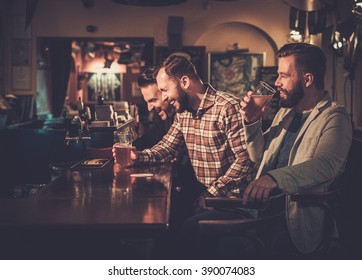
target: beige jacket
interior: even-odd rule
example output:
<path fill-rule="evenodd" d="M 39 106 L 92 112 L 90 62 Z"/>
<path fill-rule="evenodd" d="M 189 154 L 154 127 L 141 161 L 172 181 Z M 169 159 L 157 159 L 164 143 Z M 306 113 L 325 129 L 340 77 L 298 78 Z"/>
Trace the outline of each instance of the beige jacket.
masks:
<path fill-rule="evenodd" d="M 268 173 L 278 182 L 278 187 L 288 193 L 307 191 L 319 191 L 326 190 L 336 177 L 343 172 L 352 139 L 352 130 L 350 117 L 344 108 L 334 103 L 327 92 L 322 100 L 318 103 L 302 126 L 298 134 L 290 153 L 288 166 L 278 169 L 274 169 L 281 145 L 294 114 L 294 110 L 282 108 L 276 115 L 270 128 L 263 134 L 260 128 L 260 121 L 250 125 L 244 125 L 246 137 L 247 148 L 251 158 L 254 162 L 261 163 L 256 178 Z M 291 201 L 287 194 L 286 209 L 286 215 L 289 231 L 294 244 L 301 253 L 308 253 L 316 249 L 321 239 L 323 222 L 323 210 L 317 207 L 305 207 Z"/>

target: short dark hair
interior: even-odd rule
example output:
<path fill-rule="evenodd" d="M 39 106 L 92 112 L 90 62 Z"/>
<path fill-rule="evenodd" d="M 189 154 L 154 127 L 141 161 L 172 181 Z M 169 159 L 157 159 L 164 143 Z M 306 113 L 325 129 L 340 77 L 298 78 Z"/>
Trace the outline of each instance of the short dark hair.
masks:
<path fill-rule="evenodd" d="M 311 44 L 305 43 L 291 43 L 283 45 L 278 51 L 277 54 L 277 58 L 284 57 L 293 55 L 295 58 L 296 67 L 300 69 L 301 71 L 306 72 L 313 74 L 316 87 L 320 89 L 324 89 L 324 79 L 326 71 L 326 57 L 322 49 L 317 46 Z"/>
<path fill-rule="evenodd" d="M 154 75 L 158 70 L 159 67 L 157 66 L 151 66 L 147 68 L 146 68 L 143 73 L 139 75 L 137 79 L 137 83 L 140 88 L 146 87 L 150 85 L 156 84 L 157 82 Z"/>
<path fill-rule="evenodd" d="M 194 65 L 193 64 L 186 55 L 176 54 L 172 54 L 166 58 L 162 65 L 165 69 L 165 72 L 172 78 L 170 79 L 176 80 L 180 79 L 184 76 L 188 76 L 191 79 L 198 79 L 199 77 L 196 70 Z"/>

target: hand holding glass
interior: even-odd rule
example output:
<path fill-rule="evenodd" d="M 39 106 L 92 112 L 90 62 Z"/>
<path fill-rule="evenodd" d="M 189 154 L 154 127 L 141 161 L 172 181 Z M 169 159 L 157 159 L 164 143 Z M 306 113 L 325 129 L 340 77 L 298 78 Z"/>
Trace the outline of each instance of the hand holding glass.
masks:
<path fill-rule="evenodd" d="M 259 84 L 253 92 L 254 93 L 248 97 L 250 97 L 250 101 L 248 103 L 248 108 L 247 112 L 250 119 L 257 116 L 263 108 L 272 98 L 276 92 L 276 90 L 266 83 L 262 81 L 261 80 Z"/>

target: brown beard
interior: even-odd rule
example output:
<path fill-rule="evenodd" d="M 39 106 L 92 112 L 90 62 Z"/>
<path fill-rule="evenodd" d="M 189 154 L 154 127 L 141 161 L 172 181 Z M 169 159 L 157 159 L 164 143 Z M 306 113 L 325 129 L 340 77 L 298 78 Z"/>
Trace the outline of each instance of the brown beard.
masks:
<path fill-rule="evenodd" d="M 178 87 L 179 96 L 177 100 L 177 101 L 179 104 L 179 108 L 177 110 L 178 113 L 181 113 L 188 109 L 189 105 L 189 102 L 188 97 L 186 92 L 181 89 L 181 87 Z"/>
<path fill-rule="evenodd" d="M 174 117 L 174 116 L 176 112 L 175 107 L 171 105 L 169 105 L 164 109 L 163 110 L 167 115 L 167 116 L 171 118 Z"/>
<path fill-rule="evenodd" d="M 277 89 L 281 92 L 283 92 L 286 94 L 287 98 L 285 99 L 280 98 L 279 103 L 280 107 L 285 108 L 291 108 L 295 107 L 304 96 L 305 95 L 304 92 L 302 85 L 303 84 L 299 81 L 294 88 L 290 91 L 284 90 L 280 88 Z"/>

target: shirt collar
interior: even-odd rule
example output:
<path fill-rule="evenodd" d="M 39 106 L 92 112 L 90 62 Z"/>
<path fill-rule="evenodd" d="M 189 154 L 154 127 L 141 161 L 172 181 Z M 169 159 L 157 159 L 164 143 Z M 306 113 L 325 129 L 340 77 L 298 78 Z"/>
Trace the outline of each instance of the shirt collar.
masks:
<path fill-rule="evenodd" d="M 208 83 L 204 83 L 206 90 L 203 97 L 201 101 L 198 109 L 195 116 L 197 118 L 199 118 L 204 114 L 206 110 L 214 105 L 216 97 L 216 90 Z"/>

